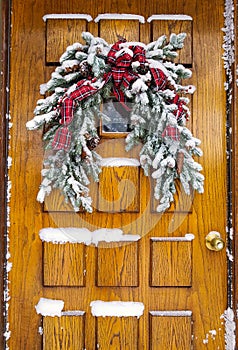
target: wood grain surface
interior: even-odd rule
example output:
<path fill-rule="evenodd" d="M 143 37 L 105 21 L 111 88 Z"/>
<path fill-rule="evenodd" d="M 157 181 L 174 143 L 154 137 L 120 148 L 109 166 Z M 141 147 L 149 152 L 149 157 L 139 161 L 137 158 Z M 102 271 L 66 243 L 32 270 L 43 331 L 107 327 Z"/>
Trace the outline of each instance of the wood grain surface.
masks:
<path fill-rule="evenodd" d="M 173 350 L 182 349 L 192 349 L 192 318 L 189 316 L 151 316 L 151 332 L 153 335 L 151 342 L 150 350 L 163 349 L 169 349 Z"/>
<path fill-rule="evenodd" d="M 162 286 L 167 287 L 172 287 L 170 286 L 179 287 L 190 287 L 192 284 L 192 242 L 176 241 L 155 241 L 152 237 L 151 242 L 151 286 L 156 287 Z"/>
<path fill-rule="evenodd" d="M 56 244 L 44 242 L 44 247 L 43 265 L 44 277 L 44 286 L 85 286 L 85 248 L 84 244 L 72 244 L 68 243 L 62 244 Z"/>
<path fill-rule="evenodd" d="M 43 338 L 43 349 L 46 350 L 53 350 L 51 349 L 60 350 L 67 350 L 84 349 L 85 343 L 84 320 L 84 316 L 64 316 L 60 317 L 44 317 L 43 322 L 43 327 L 44 331 Z"/>
<path fill-rule="evenodd" d="M 102 167 L 102 171 L 99 177 L 98 200 L 98 210 L 102 212 L 110 212 L 114 213 L 123 212 L 140 212 L 140 184 L 139 171 L 138 167 L 121 166 L 119 167 Z"/>
<path fill-rule="evenodd" d="M 98 245 L 97 254 L 96 285 L 99 286 L 130 287 L 135 287 L 139 286 L 139 281 L 138 242 L 125 242 L 121 243 L 115 242 L 108 243 L 102 242 Z"/>
<path fill-rule="evenodd" d="M 134 317 L 126 317 L 122 318 L 114 317 L 108 317 L 104 318 L 100 317 L 101 318 L 97 318 L 97 344 L 99 349 L 106 350 L 112 349 L 115 350 L 123 349 L 128 350 L 134 350 L 138 349 L 138 320 Z"/>
<path fill-rule="evenodd" d="M 77 19 L 47 19 L 46 22 L 46 63 L 49 64 L 59 63 L 59 58 L 66 50 L 66 48 L 76 42 L 81 42 L 79 43 L 85 44 L 81 36 L 81 33 L 87 31 L 87 21 L 82 19 L 83 20 Z"/>

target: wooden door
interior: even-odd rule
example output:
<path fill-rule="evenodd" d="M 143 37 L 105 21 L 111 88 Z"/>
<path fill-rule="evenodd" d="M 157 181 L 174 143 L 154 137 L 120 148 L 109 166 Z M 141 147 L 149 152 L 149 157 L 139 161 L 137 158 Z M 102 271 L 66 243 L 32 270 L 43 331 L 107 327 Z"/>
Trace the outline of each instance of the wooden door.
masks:
<path fill-rule="evenodd" d="M 12 11 L 10 109 L 13 125 L 11 130 L 10 155 L 13 159 L 10 171 L 11 188 L 9 243 L 12 266 L 9 276 L 10 296 L 8 318 L 11 335 L 8 341 L 10 349 L 28 350 L 79 349 L 146 349 L 150 350 L 225 349 L 223 312 L 227 309 L 227 272 L 226 251 L 215 252 L 206 249 L 205 238 L 210 231 L 218 231 L 225 241 L 226 233 L 226 179 L 225 98 L 222 53 L 223 1 L 133 1 L 41 1 L 20 1 L 12 0 Z M 192 100 L 192 114 L 190 126 L 195 136 L 201 139 L 204 154 L 201 160 L 205 177 L 205 194 L 186 198 L 180 193 L 171 209 L 163 215 L 156 213 L 154 200 L 151 194 L 151 182 L 136 163 L 109 167 L 103 167 L 99 184 L 91 184 L 95 210 L 90 214 L 83 212 L 76 213 L 64 203 L 57 191 L 42 205 L 35 201 L 41 177 L 40 173 L 44 154 L 42 146 L 42 132 L 28 132 L 24 124 L 32 118 L 36 101 L 40 98 L 39 85 L 48 80 L 60 57 L 68 45 L 81 40 L 81 31 L 88 31 L 113 43 L 118 33 L 129 40 L 147 43 L 164 34 L 186 31 L 188 35 L 184 50 L 179 59 L 194 72 L 191 81 L 197 88 Z M 104 134 L 98 149 L 103 157 L 128 158 L 138 159 L 138 151 L 127 154 L 124 150 L 124 139 Z M 100 13 L 132 13 L 146 18 L 120 19 L 97 18 Z M 75 230 L 84 228 L 82 242 L 69 242 Z M 104 238 L 92 243 L 95 231 Z M 64 243 L 57 243 L 62 232 L 67 236 Z M 54 14 L 82 14 L 90 16 L 58 16 Z M 172 16 L 150 17 L 155 14 L 167 14 Z M 54 317 L 49 316 L 51 309 L 59 315 Z M 111 239 L 105 241 L 106 234 Z"/>

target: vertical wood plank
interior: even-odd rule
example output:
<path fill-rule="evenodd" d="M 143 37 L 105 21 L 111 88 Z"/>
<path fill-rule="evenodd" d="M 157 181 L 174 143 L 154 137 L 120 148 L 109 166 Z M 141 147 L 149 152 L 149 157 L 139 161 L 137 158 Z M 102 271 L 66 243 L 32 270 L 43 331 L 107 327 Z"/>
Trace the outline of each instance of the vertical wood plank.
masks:
<path fill-rule="evenodd" d="M 97 320 L 97 343 L 100 350 L 110 350 L 108 349 L 117 350 L 138 350 L 138 322 L 137 318 L 133 317 L 104 317 L 106 318 L 99 317 Z"/>
<path fill-rule="evenodd" d="M 84 320 L 84 316 L 63 316 L 59 317 L 43 317 L 43 350 L 73 350 L 80 349 L 80 350 L 85 348 Z"/>
<path fill-rule="evenodd" d="M 46 24 L 46 63 L 50 64 L 51 63 L 58 63 L 60 57 L 66 50 L 67 46 L 71 45 L 76 42 L 79 42 L 85 44 L 81 36 L 82 32 L 87 30 L 87 24 L 86 20 L 74 19 L 47 19 Z"/>
<path fill-rule="evenodd" d="M 108 243 L 101 242 L 98 247 L 97 252 L 97 274 L 96 278 L 97 282 L 97 286 L 115 286 L 120 287 L 131 286 L 138 286 L 138 242 Z"/>
<path fill-rule="evenodd" d="M 60 244 L 56 244 L 44 242 L 43 244 L 44 248 L 43 262 L 44 266 L 44 286 L 85 286 L 85 278 L 84 274 L 85 268 L 85 248 L 84 244 L 76 244 L 70 243 Z"/>
<path fill-rule="evenodd" d="M 151 241 L 151 267 L 150 271 L 151 277 L 151 286 L 189 287 L 192 283 L 192 243 L 189 241 L 158 241 L 152 238 Z"/>
<path fill-rule="evenodd" d="M 176 350 L 181 349 L 187 350 L 191 349 L 192 339 L 192 320 L 190 316 L 159 316 L 150 314 L 150 350 L 155 350 L 159 349 L 164 350 Z"/>
<path fill-rule="evenodd" d="M 138 212 L 140 209 L 140 202 L 139 167 L 122 166 L 120 167 L 102 167 L 102 171 L 100 175 L 98 199 L 98 210 L 104 212 L 110 212 L 114 213 L 121 212 Z"/>

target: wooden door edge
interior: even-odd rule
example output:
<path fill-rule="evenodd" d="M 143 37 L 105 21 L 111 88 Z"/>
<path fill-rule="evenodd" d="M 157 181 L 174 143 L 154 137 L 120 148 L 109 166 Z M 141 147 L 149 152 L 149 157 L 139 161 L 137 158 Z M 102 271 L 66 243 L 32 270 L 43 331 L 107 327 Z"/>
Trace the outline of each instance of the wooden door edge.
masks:
<path fill-rule="evenodd" d="M 8 128 L 7 115 L 9 115 L 8 104 L 9 96 L 8 92 L 9 80 L 9 69 L 10 39 L 10 9 L 11 7 L 10 0 L 0 0 L 1 24 L 1 56 L 0 65 L 1 69 L 0 82 L 1 98 L 0 119 L 1 117 L 0 126 L 0 157 L 1 161 L 0 172 L 0 296 L 0 333 L 1 331 L 0 340 L 0 349 L 6 349 L 7 324 L 6 313 L 7 311 L 4 296 L 6 297 L 7 280 L 6 279 L 6 257 L 7 245 L 6 241 L 7 229 L 7 176 L 8 136 Z"/>
<path fill-rule="evenodd" d="M 238 180 L 237 176 L 238 166 L 238 120 L 237 116 L 238 110 L 238 89 L 237 78 L 238 56 L 238 17 L 238 0 L 234 0 L 234 40 L 232 44 L 234 47 L 234 62 L 231 67 L 232 73 L 232 82 L 229 83 L 232 90 L 232 102 L 229 107 L 228 99 L 229 97 L 229 89 L 227 95 L 227 137 L 228 167 L 228 196 L 227 201 L 228 205 L 227 216 L 227 237 L 228 259 L 228 307 L 232 308 L 234 313 L 234 320 L 236 324 L 236 344 L 234 349 L 238 348 L 238 337 L 237 333 L 238 325 L 237 311 L 238 299 L 238 253 L 237 255 L 238 247 L 238 237 L 236 233 L 238 230 Z M 232 254 L 230 259 L 229 256 L 230 252 Z"/>

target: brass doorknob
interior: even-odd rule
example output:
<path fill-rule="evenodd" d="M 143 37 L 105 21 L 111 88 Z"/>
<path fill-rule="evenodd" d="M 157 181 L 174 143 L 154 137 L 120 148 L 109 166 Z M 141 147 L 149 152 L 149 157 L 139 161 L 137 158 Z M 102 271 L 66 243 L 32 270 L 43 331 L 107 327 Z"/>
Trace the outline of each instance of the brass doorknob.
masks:
<path fill-rule="evenodd" d="M 224 248 L 225 244 L 224 240 L 221 237 L 220 233 L 216 231 L 212 231 L 206 236 L 205 241 L 206 239 L 206 246 L 209 250 L 216 251 L 220 251 Z"/>

